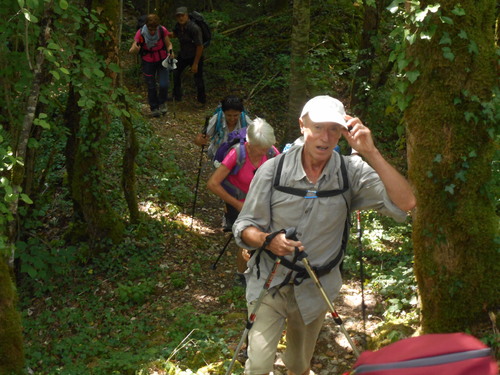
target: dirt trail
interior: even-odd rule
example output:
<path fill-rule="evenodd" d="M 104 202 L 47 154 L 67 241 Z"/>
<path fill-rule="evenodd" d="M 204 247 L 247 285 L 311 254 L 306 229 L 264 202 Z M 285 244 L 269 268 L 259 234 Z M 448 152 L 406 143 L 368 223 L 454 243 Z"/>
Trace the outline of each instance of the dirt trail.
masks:
<path fill-rule="evenodd" d="M 179 214 L 176 220 L 182 221 L 190 228 L 201 235 L 203 239 L 202 243 L 186 244 L 184 238 L 168 246 L 181 249 L 182 253 L 169 258 L 174 263 L 170 267 L 170 271 L 185 269 L 186 263 L 193 259 L 199 259 L 199 252 L 203 253 L 200 275 L 193 275 L 184 291 L 171 291 L 171 306 L 179 306 L 185 303 L 192 303 L 205 312 L 219 311 L 224 307 L 218 298 L 235 284 L 235 260 L 236 248 L 233 240 L 218 263 L 217 269 L 213 271 L 212 266 L 228 237 L 221 229 L 221 220 L 223 213 L 222 201 L 207 190 L 206 182 L 212 170 L 204 155 L 197 198 L 195 218 L 191 218 L 192 207 L 184 207 L 184 213 Z M 186 82 L 186 93 L 182 102 L 168 102 L 169 112 L 160 118 L 149 117 L 148 105 L 143 104 L 143 110 L 156 134 L 164 140 L 168 148 L 174 151 L 179 165 L 191 179 L 194 192 L 200 162 L 201 148 L 193 144 L 193 139 L 203 125 L 205 117 L 210 114 L 217 105 L 220 98 L 208 98 L 208 102 L 204 108 L 197 108 L 192 81 L 188 78 Z M 312 364 L 313 371 L 319 375 L 341 374 L 350 369 L 355 359 L 348 342 L 328 313 L 319 338 Z M 367 317 L 365 329 L 361 314 L 361 294 L 359 281 L 347 282 L 343 287 L 340 295 L 334 302 L 334 306 L 341 317 L 347 330 L 357 346 L 362 349 L 364 331 L 369 337 L 380 318 L 374 314 L 375 298 L 369 292 L 365 292 L 365 302 L 367 306 Z M 281 348 L 277 354 L 274 375 L 287 374 L 280 358 Z M 241 333 L 244 328 L 244 310 L 235 309 L 237 316 L 241 316 L 241 322 L 232 323 L 232 330 L 241 326 Z M 231 340 L 234 349 L 239 340 L 238 335 Z M 136 86 L 137 91 L 146 94 L 144 87 Z"/>

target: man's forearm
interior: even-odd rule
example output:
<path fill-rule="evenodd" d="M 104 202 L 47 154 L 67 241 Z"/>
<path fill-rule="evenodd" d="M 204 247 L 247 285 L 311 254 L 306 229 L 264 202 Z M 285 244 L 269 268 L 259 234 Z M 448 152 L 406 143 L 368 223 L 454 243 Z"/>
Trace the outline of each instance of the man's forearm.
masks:
<path fill-rule="evenodd" d="M 417 203 L 411 187 L 407 180 L 390 164 L 385 159 L 380 153 L 378 149 L 373 150 L 375 151 L 363 155 L 365 159 L 377 173 L 381 179 L 392 202 L 402 210 L 407 211 L 413 209 Z"/>

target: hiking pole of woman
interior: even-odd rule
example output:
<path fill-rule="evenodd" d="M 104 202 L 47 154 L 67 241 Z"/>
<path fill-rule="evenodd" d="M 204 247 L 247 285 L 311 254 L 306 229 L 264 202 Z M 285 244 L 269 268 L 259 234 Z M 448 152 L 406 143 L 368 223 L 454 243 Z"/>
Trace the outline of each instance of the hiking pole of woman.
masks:
<path fill-rule="evenodd" d="M 172 95 L 172 110 L 174 120 L 176 118 L 175 105 L 175 95 Z M 174 69 L 170 69 L 171 75 L 170 80 L 170 84 L 173 84 L 174 78 Z M 171 58 L 173 52 L 171 48 L 169 51 L 170 57 Z"/>
<path fill-rule="evenodd" d="M 224 253 L 226 249 L 231 241 L 233 237 L 233 234 L 232 231 L 227 241 L 222 249 L 219 253 L 217 258 L 215 261 L 212 265 L 212 270 L 215 270 L 220 259 Z"/>
<path fill-rule="evenodd" d="M 256 301 L 252 311 L 247 321 L 245 329 L 238 345 L 235 351 L 231 362 L 227 370 L 225 375 L 230 375 L 239 352 L 243 344 L 246 340 L 249 331 L 252 327 L 256 317 L 256 315 L 267 292 L 274 277 L 277 269 L 281 261 L 281 257 L 277 257 L 272 269 L 267 278 L 263 288 L 260 293 Z M 285 231 L 285 236 L 288 238 L 292 238 L 291 236 L 295 234 L 295 228 L 290 228 Z M 263 246 L 259 251 L 263 250 Z"/>
<path fill-rule="evenodd" d="M 204 145 L 202 145 L 201 148 L 198 172 L 195 190 L 194 201 L 193 201 L 191 225 L 190 229 L 192 230 L 193 226 L 195 210 L 199 185 L 199 182 L 202 168 L 204 149 Z M 209 122 L 210 116 L 206 116 L 205 123 L 202 132 L 203 135 L 206 135 Z"/>

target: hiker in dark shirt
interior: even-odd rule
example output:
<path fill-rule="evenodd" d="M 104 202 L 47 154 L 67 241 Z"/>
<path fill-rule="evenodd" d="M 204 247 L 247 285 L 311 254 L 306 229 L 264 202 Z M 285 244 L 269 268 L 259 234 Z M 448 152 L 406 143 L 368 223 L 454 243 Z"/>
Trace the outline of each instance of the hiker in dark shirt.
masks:
<path fill-rule="evenodd" d="M 194 79 L 197 91 L 197 99 L 200 104 L 204 105 L 206 101 L 205 87 L 203 77 L 203 41 L 202 32 L 199 26 L 189 18 L 188 9 L 185 7 L 179 7 L 176 11 L 176 18 L 177 22 L 173 31 L 173 37 L 178 38 L 180 46 L 180 50 L 177 57 L 177 68 L 174 72 L 174 81 L 173 96 L 176 101 L 182 101 L 182 96 L 181 79 L 182 73 L 186 67 L 190 66 L 191 70 L 194 75 Z"/>
<path fill-rule="evenodd" d="M 167 112 L 167 100 L 169 84 L 169 77 L 168 70 L 162 65 L 162 61 L 166 59 L 168 55 L 168 51 L 172 51 L 172 44 L 168 37 L 169 32 L 165 27 L 160 25 L 159 17 L 155 14 L 149 14 L 146 18 L 146 22 L 143 27 L 139 29 L 135 35 L 131 46 L 129 50 L 130 53 L 140 53 L 142 62 L 142 70 L 148 90 L 148 100 L 152 114 L 155 118 Z M 159 90 L 157 87 L 157 78 L 159 82 Z"/>

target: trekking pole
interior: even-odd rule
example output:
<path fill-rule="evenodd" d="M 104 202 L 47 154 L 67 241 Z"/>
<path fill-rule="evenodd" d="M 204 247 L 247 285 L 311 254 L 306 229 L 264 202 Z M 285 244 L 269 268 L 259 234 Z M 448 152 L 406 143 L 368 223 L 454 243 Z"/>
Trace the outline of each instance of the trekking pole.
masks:
<path fill-rule="evenodd" d="M 360 353 L 356 346 L 354 344 L 349 334 L 345 328 L 342 320 L 335 309 L 332 302 L 330 300 L 317 276 L 311 267 L 305 251 L 302 251 L 298 260 L 301 260 L 303 263 L 307 272 L 318 288 L 322 296 L 330 310 L 332 316 L 335 322 L 338 326 L 340 331 L 344 334 L 352 349 L 357 359 L 359 357 Z M 294 233 L 290 238 L 294 240 L 298 240 Z M 298 248 L 294 249 L 297 253 Z"/>
<path fill-rule="evenodd" d="M 362 230 L 361 223 L 360 212 L 358 209 L 357 214 L 357 225 L 358 237 L 359 253 L 360 273 L 361 293 L 362 299 L 361 306 L 363 322 L 363 333 L 364 331 L 363 342 L 364 346 L 366 346 L 366 308 L 364 292 L 364 264 L 363 255 L 362 234 Z"/>
<path fill-rule="evenodd" d="M 272 269 L 267 278 L 263 288 L 260 293 L 253 308 L 252 312 L 249 317 L 244 331 L 236 349 L 235 350 L 232 360 L 225 374 L 226 375 L 230 375 L 234 366 L 237 356 L 243 344 L 246 340 L 249 331 L 252 327 L 256 317 L 257 311 L 258 311 L 274 277 L 277 269 L 281 261 L 281 257 L 277 257 Z M 289 236 L 293 236 L 295 232 L 295 228 L 290 228 L 285 231 L 286 238 L 293 238 Z M 265 247 L 263 246 L 259 251 L 260 251 Z"/>
<path fill-rule="evenodd" d="M 341 318 L 340 317 L 334 307 L 333 304 L 328 297 L 323 287 L 315 273 L 312 269 L 306 254 L 302 260 L 303 263 L 309 275 L 314 282 L 318 288 L 329 308 L 332 316 L 335 322 L 338 326 L 340 330 L 345 336 L 351 347 L 357 359 L 359 357 L 360 353 L 356 346 L 354 344 L 349 334 L 345 328 Z"/>
<path fill-rule="evenodd" d="M 172 105 L 173 109 L 172 114 L 173 112 L 173 116 L 174 120 L 176 118 L 175 105 L 175 96 L 173 93 L 172 98 Z M 171 69 L 172 74 L 171 75 L 172 79 L 171 80 L 171 84 L 173 84 L 174 76 L 174 69 Z M 170 55 L 171 58 L 173 52 L 171 48 L 169 51 Z"/>
<path fill-rule="evenodd" d="M 193 203 L 192 212 L 192 217 L 190 230 L 192 230 L 193 226 L 195 210 L 196 206 L 197 196 L 198 191 L 199 183 L 202 167 L 203 158 L 204 150 L 205 145 L 202 145 L 201 148 L 199 164 L 198 172 L 195 190 L 195 194 Z M 209 122 L 210 116 L 207 116 L 205 120 L 205 124 L 203 128 L 202 133 L 204 135 L 206 135 Z"/>
<path fill-rule="evenodd" d="M 217 266 L 217 264 L 220 259 L 224 253 L 229 244 L 233 237 L 233 234 L 232 231 L 226 243 L 221 251 L 220 251 L 218 256 L 216 260 L 212 265 L 212 270 L 215 270 Z"/>

